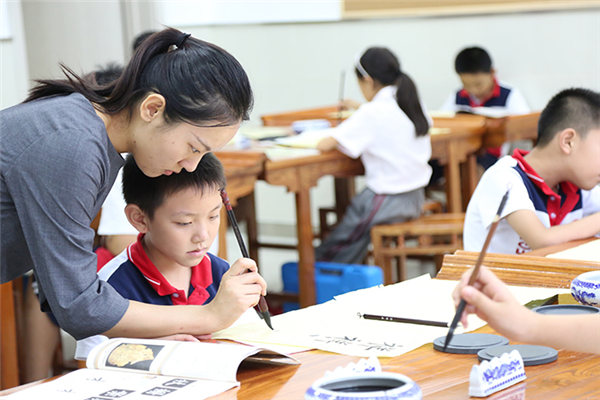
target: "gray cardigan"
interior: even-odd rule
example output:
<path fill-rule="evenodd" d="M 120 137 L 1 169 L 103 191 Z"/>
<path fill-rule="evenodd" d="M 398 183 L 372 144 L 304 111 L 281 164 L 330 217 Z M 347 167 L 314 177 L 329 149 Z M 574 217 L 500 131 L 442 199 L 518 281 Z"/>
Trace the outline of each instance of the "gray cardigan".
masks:
<path fill-rule="evenodd" d="M 78 339 L 104 332 L 111 328 L 122 318 L 129 304 L 108 284 L 98 279 L 96 272 L 96 258 L 93 248 L 94 231 L 89 226 L 100 209 L 124 161 L 110 141 L 103 122 L 96 114 L 90 102 L 78 93 L 66 96 L 57 96 L 15 106 L 0 112 L 0 218 L 1 240 L 0 276 L 2 283 L 12 280 L 33 268 L 40 290 L 40 302 L 44 311 L 52 311 L 62 328 Z"/>

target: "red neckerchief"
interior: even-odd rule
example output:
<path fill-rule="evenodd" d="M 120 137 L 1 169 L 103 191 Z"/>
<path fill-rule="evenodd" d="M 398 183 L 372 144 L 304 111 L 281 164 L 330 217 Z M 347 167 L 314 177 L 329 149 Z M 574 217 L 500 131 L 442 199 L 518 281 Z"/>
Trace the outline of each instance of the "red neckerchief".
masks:
<path fill-rule="evenodd" d="M 459 93 L 459 96 L 462 97 L 467 98 L 469 102 L 469 106 L 474 108 L 481 107 L 491 99 L 500 96 L 501 90 L 500 86 L 494 77 L 494 83 L 493 88 L 489 96 L 481 100 L 477 99 L 480 102 L 476 103 L 474 100 L 474 96 L 473 96 L 463 88 Z"/>
<path fill-rule="evenodd" d="M 205 289 L 213 283 L 211 262 L 210 258 L 207 254 L 197 266 L 192 267 L 191 285 L 194 289 L 187 299 L 183 290 L 179 290 L 171 285 L 165 278 L 148 257 L 143 248 L 142 241 L 145 234 L 139 233 L 137 241 L 128 247 L 128 259 L 134 264 L 157 293 L 161 296 L 165 296 L 170 295 L 174 305 L 202 305 L 211 296 Z"/>
<path fill-rule="evenodd" d="M 516 160 L 520 167 L 530 179 L 544 194 L 548 196 L 547 203 L 547 211 L 550 221 L 551 226 L 559 225 L 565 217 L 572 211 L 579 201 L 580 196 L 578 192 L 579 188 L 570 182 L 565 181 L 559 183 L 562 192 L 567 196 L 563 205 L 561 208 L 561 197 L 550 188 L 545 182 L 525 160 L 524 156 L 530 152 L 518 149 L 515 149 L 512 157 Z"/>

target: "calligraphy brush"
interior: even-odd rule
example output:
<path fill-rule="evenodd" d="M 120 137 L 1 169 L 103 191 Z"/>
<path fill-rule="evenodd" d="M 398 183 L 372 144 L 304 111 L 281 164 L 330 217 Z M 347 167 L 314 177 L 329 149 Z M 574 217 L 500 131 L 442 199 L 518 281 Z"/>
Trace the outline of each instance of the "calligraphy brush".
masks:
<path fill-rule="evenodd" d="M 509 187 L 501 200 L 499 207 L 491 225 L 487 236 L 472 273 L 467 285 L 471 286 L 475 283 L 478 277 L 480 268 L 482 264 L 487 249 L 499 222 L 502 211 L 506 203 L 510 189 Z M 443 351 L 445 352 L 448 345 L 451 341 L 455 329 L 466 306 L 466 302 L 462 297 L 450 326 L 449 330 L 444 343 Z"/>
<path fill-rule="evenodd" d="M 233 229 L 241 251 L 243 257 L 250 258 L 239 229 L 239 227 L 229 199 L 226 190 L 221 188 L 220 192 L 224 206 L 225 206 L 228 217 Z M 258 304 L 254 307 L 259 316 L 264 319 L 269 328 L 273 330 L 269 311 L 267 303 L 263 296 L 261 294 Z"/>
<path fill-rule="evenodd" d="M 341 73 L 340 79 L 339 94 L 338 115 L 337 125 L 339 126 L 340 125 L 342 121 L 343 109 L 344 91 L 345 85 L 345 70 L 342 70 Z"/>

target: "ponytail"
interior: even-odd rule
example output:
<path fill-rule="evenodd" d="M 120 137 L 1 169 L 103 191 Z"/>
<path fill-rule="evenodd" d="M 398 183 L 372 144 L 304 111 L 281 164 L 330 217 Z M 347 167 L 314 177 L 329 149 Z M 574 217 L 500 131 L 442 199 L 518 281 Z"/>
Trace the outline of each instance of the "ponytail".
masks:
<path fill-rule="evenodd" d="M 253 97 L 248 77 L 242 67 L 236 59 L 220 47 L 192 37 L 173 28 L 168 28 L 152 35 L 142 42 L 118 79 L 105 85 L 99 85 L 80 77 L 68 67 L 60 65 L 67 79 L 60 80 L 38 80 L 38 85 L 33 88 L 25 102 L 56 95 L 67 95 L 73 93 L 80 93 L 100 111 L 110 115 L 115 115 L 126 109 L 131 114 L 138 103 L 150 93 L 158 93 L 166 99 L 165 120 L 168 124 L 184 122 L 199 126 L 228 126 L 248 119 L 253 103 Z"/>
<path fill-rule="evenodd" d="M 411 78 L 400 70 L 400 64 L 397 58 L 391 51 L 386 48 L 378 47 L 371 47 L 357 61 L 356 75 L 360 79 L 364 79 L 365 76 L 370 76 L 373 80 L 378 82 L 384 86 L 395 85 L 397 86 L 396 100 L 399 107 L 405 113 L 415 126 L 416 136 L 419 137 L 426 135 L 429 129 L 429 123 L 423 111 L 415 85 Z"/>

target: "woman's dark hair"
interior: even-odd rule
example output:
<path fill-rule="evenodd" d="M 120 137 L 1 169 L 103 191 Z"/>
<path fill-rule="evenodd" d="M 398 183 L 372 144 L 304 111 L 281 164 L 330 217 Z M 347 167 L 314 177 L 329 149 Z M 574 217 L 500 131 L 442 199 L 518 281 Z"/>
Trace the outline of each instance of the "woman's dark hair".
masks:
<path fill-rule="evenodd" d="M 388 48 L 376 47 L 372 47 L 365 52 L 360 59 L 360 64 L 371 78 L 385 86 L 392 85 L 397 85 L 397 90 L 396 97 L 398 105 L 403 112 L 408 116 L 415 126 L 416 134 L 418 137 L 426 135 L 429 129 L 429 124 L 421 106 L 416 86 L 410 77 L 401 71 L 399 61 L 395 55 Z M 364 79 L 362 73 L 356 68 L 356 74 L 359 79 Z"/>
<path fill-rule="evenodd" d="M 165 202 L 168 197 L 180 191 L 188 189 L 195 189 L 202 195 L 212 190 L 224 189 L 226 185 L 226 178 L 222 164 L 214 154 L 206 153 L 200 161 L 195 171 L 189 172 L 185 170 L 168 176 L 164 175 L 152 178 L 145 175 L 138 167 L 132 155 L 128 155 L 122 173 L 122 188 L 124 197 L 127 204 L 135 204 L 152 219 L 156 210 Z"/>
<path fill-rule="evenodd" d="M 94 104 L 97 110 L 114 116 L 125 109 L 131 114 L 136 105 L 150 93 L 158 93 L 166 99 L 166 104 L 164 116 L 167 123 L 184 122 L 199 126 L 228 126 L 248 119 L 253 103 L 253 96 L 248 77 L 239 62 L 230 54 L 216 45 L 191 37 L 184 38 L 181 31 L 172 28 L 168 28 L 152 35 L 142 42 L 118 79 L 104 86 L 92 85 L 90 81 L 82 78 L 69 68 L 61 64 L 66 80 L 39 80 L 37 85 L 33 88 L 25 102 L 55 95 L 65 95 L 77 92 L 81 94 Z"/>

